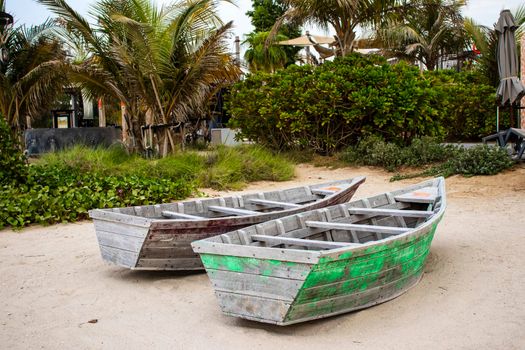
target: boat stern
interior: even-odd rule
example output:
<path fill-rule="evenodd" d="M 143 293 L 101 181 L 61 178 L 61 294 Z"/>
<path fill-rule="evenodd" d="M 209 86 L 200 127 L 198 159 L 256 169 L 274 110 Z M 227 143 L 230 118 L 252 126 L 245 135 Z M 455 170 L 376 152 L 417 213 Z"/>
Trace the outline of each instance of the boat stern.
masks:
<path fill-rule="evenodd" d="M 130 215 L 125 215 L 112 212 L 108 210 L 102 210 L 99 209 L 90 211 L 89 215 L 93 220 L 98 243 L 103 260 L 110 263 L 123 267 L 132 269 L 136 267 L 139 259 L 139 255 L 149 230 L 150 220 L 139 218 L 135 218 Z"/>

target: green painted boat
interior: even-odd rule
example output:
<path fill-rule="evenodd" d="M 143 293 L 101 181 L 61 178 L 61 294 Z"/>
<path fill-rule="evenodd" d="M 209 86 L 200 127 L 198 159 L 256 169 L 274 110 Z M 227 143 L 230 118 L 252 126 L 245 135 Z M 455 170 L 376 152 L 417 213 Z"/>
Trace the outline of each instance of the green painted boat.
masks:
<path fill-rule="evenodd" d="M 397 297 L 418 283 L 422 275 L 424 265 L 437 226 L 445 211 L 446 203 L 444 178 L 437 178 L 402 189 L 347 203 L 293 215 L 201 240 L 192 243 L 193 250 L 199 254 L 213 286 L 222 311 L 226 314 L 252 320 L 280 325 L 286 325 L 335 315 L 369 307 Z"/>

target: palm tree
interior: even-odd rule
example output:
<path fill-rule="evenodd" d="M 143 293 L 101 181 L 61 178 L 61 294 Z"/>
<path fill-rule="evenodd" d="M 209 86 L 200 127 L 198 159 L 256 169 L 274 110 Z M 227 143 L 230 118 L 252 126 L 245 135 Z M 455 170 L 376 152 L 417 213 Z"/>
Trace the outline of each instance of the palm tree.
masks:
<path fill-rule="evenodd" d="M 493 86 L 497 86 L 500 82 L 497 60 L 497 47 L 498 37 L 496 31 L 485 26 L 479 25 L 471 18 L 465 18 L 465 29 L 468 36 L 479 52 L 476 59 L 477 63 L 477 67 Z"/>
<path fill-rule="evenodd" d="M 246 15 L 250 17 L 251 23 L 254 28 L 253 32 L 247 35 L 247 40 L 244 41 L 250 48 L 247 50 L 253 49 L 254 57 L 267 55 L 262 49 L 262 47 L 251 47 L 249 42 L 253 41 L 258 42 L 258 33 L 270 31 L 277 20 L 280 17 L 286 12 L 287 8 L 283 3 L 283 0 L 252 0 L 252 10 L 247 12 Z M 285 25 L 287 24 L 281 26 L 276 37 L 280 35 L 280 38 L 273 38 L 277 41 L 290 38 L 295 38 L 301 35 L 301 29 L 296 25 Z M 285 66 L 294 64 L 297 58 L 297 55 L 301 48 L 292 46 L 283 46 L 280 51 L 284 51 L 288 57 Z M 278 54 L 280 57 L 281 53 Z M 267 40 L 268 35 L 266 35 Z"/>
<path fill-rule="evenodd" d="M 240 72 L 228 51 L 225 39 L 231 27 L 231 23 L 223 25 L 217 16 L 216 2 L 212 0 L 181 0 L 167 6 L 156 7 L 154 0 L 113 1 L 103 0 L 93 7 L 97 25 L 92 26 L 72 9 L 64 0 L 39 0 L 62 18 L 66 24 L 61 36 L 68 37 L 71 47 L 84 46 L 88 54 L 83 62 L 72 65 L 71 77 L 86 92 L 96 98 L 105 97 L 120 100 L 126 115 L 126 121 L 131 140 L 143 141 L 141 126 L 146 124 L 146 116 L 150 116 L 147 124 L 163 124 L 165 131 L 162 154 L 167 154 L 169 148 L 174 149 L 176 144 L 169 126 L 187 121 L 191 116 L 203 113 L 211 96 L 224 85 L 238 79 Z M 142 141 L 131 145 L 139 149 L 145 145 Z"/>
<path fill-rule="evenodd" d="M 9 52 L 7 61 L 0 65 L 0 113 L 7 121 L 16 134 L 22 130 L 27 118 L 33 118 L 37 116 L 38 112 L 52 104 L 57 96 L 61 93 L 64 82 L 66 78 L 63 70 L 66 54 L 62 49 L 61 43 L 49 33 L 54 26 L 53 22 L 48 21 L 41 25 L 28 27 L 23 26 L 10 30 L 4 34 L 6 39 L 5 46 Z"/>
<path fill-rule="evenodd" d="M 374 27 L 385 21 L 402 8 L 404 1 L 398 0 L 283 0 L 283 2 L 288 8 L 284 15 L 277 21 L 271 31 L 272 35 L 276 34 L 282 24 L 288 22 L 302 25 L 305 24 L 312 24 L 328 30 L 329 24 L 335 30 L 336 42 L 338 48 L 337 55 L 344 56 L 352 52 L 356 38 L 356 31 L 358 27 Z"/>
<path fill-rule="evenodd" d="M 272 73 L 276 70 L 285 66 L 288 60 L 287 52 L 283 46 L 273 45 L 266 47 L 266 43 L 269 33 L 270 32 L 257 32 L 248 34 L 246 39 L 243 44 L 249 44 L 249 49 L 246 50 L 244 58 L 248 64 L 250 71 L 254 72 L 259 70 Z M 289 39 L 283 35 L 278 34 L 274 39 L 278 42 Z"/>
<path fill-rule="evenodd" d="M 425 65 L 428 70 L 434 70 L 437 66 L 439 59 L 446 54 L 462 52 L 466 44 L 464 34 L 463 19 L 460 12 L 462 7 L 466 5 L 466 0 L 415 0 L 404 7 L 401 16 L 394 20 L 385 28 L 378 30 L 378 37 L 398 56 L 415 59 Z"/>

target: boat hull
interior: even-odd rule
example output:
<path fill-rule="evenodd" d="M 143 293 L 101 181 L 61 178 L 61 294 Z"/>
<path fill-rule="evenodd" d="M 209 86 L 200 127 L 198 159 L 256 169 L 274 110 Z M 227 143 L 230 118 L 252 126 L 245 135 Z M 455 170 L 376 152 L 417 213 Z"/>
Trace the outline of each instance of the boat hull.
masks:
<path fill-rule="evenodd" d="M 221 309 L 225 314 L 256 321 L 281 325 L 287 325 L 335 315 L 365 308 L 396 298 L 418 283 L 422 275 L 424 266 L 437 225 L 436 223 L 416 236 L 412 236 L 405 240 L 391 241 L 387 244 L 369 247 L 363 250 L 333 258 L 331 257 L 321 258 L 315 264 L 291 262 L 284 260 L 272 260 L 241 257 L 223 257 L 212 254 L 201 254 L 202 260 L 214 287 Z"/>

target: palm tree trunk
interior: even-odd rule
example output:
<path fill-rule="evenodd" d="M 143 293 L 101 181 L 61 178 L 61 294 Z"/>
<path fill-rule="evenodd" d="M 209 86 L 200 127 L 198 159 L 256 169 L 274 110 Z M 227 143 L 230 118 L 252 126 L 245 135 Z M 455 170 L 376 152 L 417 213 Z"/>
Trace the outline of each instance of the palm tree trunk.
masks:
<path fill-rule="evenodd" d="M 150 78 L 155 95 L 159 110 L 160 110 L 163 120 L 163 124 L 168 124 L 168 120 L 167 119 L 162 105 L 160 99 L 156 85 L 152 74 L 150 74 Z M 175 149 L 175 144 L 170 131 L 169 126 L 167 129 L 167 134 L 170 144 L 172 151 L 176 150 Z M 167 156 L 167 149 L 166 152 L 163 156 Z"/>
<path fill-rule="evenodd" d="M 129 127 L 127 117 L 127 107 L 125 103 L 121 101 L 121 113 L 122 133 L 122 141 L 127 148 L 129 148 L 129 137 L 128 133 Z"/>
<path fill-rule="evenodd" d="M 105 109 L 104 98 L 100 98 L 98 101 L 99 119 L 99 127 L 106 127 L 106 116 Z"/>

